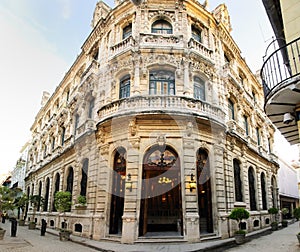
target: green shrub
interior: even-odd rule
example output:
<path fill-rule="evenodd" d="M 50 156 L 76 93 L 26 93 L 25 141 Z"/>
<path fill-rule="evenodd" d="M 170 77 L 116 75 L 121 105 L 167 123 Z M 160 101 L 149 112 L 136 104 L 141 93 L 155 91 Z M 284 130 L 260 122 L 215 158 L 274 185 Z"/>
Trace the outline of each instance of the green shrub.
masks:
<path fill-rule="evenodd" d="M 229 216 L 229 218 L 237 221 L 238 223 L 239 231 L 241 231 L 241 226 L 240 224 L 243 219 L 248 219 L 250 216 L 249 212 L 246 209 L 242 208 L 236 208 L 232 210 Z"/>
<path fill-rule="evenodd" d="M 87 204 L 86 203 L 86 196 L 80 195 L 77 197 L 77 200 L 78 204 L 83 205 Z"/>
<path fill-rule="evenodd" d="M 268 211 L 269 214 L 274 214 L 274 215 L 278 213 L 279 211 L 277 208 L 273 207 L 271 208 L 269 208 Z"/>
<path fill-rule="evenodd" d="M 297 208 L 296 208 L 293 210 L 293 214 L 296 219 L 299 220 L 300 218 L 300 207 Z"/>

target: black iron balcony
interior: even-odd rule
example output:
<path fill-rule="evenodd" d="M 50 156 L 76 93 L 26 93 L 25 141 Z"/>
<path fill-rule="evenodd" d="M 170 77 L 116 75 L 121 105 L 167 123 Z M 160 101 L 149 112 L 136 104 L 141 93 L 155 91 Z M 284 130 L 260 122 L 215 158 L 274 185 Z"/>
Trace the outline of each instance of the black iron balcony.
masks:
<path fill-rule="evenodd" d="M 264 90 L 266 101 L 277 91 L 282 88 L 286 87 L 286 85 L 290 85 L 296 76 L 300 75 L 300 37 L 281 47 L 272 53 L 266 60 L 263 65 L 260 73 Z"/>
<path fill-rule="evenodd" d="M 261 75 L 265 98 L 265 103 L 264 108 L 267 115 L 273 123 L 291 145 L 300 143 L 299 132 L 297 125 L 297 121 L 296 110 L 300 103 L 300 37 L 274 51 L 265 61 L 261 70 Z"/>

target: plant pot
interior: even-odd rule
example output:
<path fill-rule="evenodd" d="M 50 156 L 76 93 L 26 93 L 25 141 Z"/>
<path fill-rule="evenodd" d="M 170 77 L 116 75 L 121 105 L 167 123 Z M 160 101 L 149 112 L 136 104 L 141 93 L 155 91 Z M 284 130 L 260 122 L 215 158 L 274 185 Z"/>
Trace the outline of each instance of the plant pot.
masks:
<path fill-rule="evenodd" d="M 288 226 L 288 222 L 286 221 L 282 221 L 282 227 L 287 227 Z"/>
<path fill-rule="evenodd" d="M 6 230 L 0 228 L 0 240 L 3 240 Z"/>
<path fill-rule="evenodd" d="M 299 244 L 300 244 L 300 234 L 295 235 L 297 236 Z"/>
<path fill-rule="evenodd" d="M 36 223 L 32 222 L 30 222 L 28 226 L 29 229 L 32 230 L 36 229 Z"/>
<path fill-rule="evenodd" d="M 25 220 L 19 220 L 19 226 L 25 226 Z"/>
<path fill-rule="evenodd" d="M 273 222 L 272 224 L 271 222 L 271 230 L 274 231 L 278 230 L 278 223 L 277 222 Z"/>
<path fill-rule="evenodd" d="M 244 233 L 237 233 L 234 235 L 236 244 L 241 244 L 245 243 L 246 238 L 246 234 Z"/>
<path fill-rule="evenodd" d="M 61 241 L 69 241 L 70 239 L 71 231 L 67 230 L 61 230 L 59 233 L 59 237 Z"/>

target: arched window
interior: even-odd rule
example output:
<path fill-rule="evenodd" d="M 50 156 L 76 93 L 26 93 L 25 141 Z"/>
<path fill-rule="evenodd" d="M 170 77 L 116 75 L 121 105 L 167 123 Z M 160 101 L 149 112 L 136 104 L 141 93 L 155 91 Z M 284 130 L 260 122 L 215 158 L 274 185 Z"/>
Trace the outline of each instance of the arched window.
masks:
<path fill-rule="evenodd" d="M 235 190 L 235 199 L 237 202 L 241 202 L 243 201 L 242 186 L 241 175 L 240 162 L 236 159 L 233 160 L 234 172 Z"/>
<path fill-rule="evenodd" d="M 79 123 L 79 117 L 80 119 L 79 114 L 76 114 L 75 117 L 74 133 L 74 135 L 76 135 L 76 131 L 78 127 Z"/>
<path fill-rule="evenodd" d="M 235 120 L 235 116 L 234 105 L 233 101 L 230 99 L 228 99 L 228 111 L 229 119 L 231 120 Z"/>
<path fill-rule="evenodd" d="M 67 186 L 66 191 L 70 192 L 72 195 L 73 188 L 74 172 L 72 167 L 70 167 L 69 170 L 67 178 Z"/>
<path fill-rule="evenodd" d="M 198 77 L 194 77 L 194 98 L 197 99 L 204 101 L 205 101 L 206 97 L 205 90 L 205 82 L 201 79 Z"/>
<path fill-rule="evenodd" d="M 173 33 L 172 29 L 172 25 L 168 22 L 165 20 L 161 19 L 156 21 L 152 24 L 151 31 L 152 33 L 167 34 L 171 34 Z"/>
<path fill-rule="evenodd" d="M 244 121 L 244 127 L 246 135 L 247 137 L 249 134 L 249 129 L 248 118 L 245 114 L 243 117 Z"/>
<path fill-rule="evenodd" d="M 92 98 L 89 103 L 88 118 L 92 118 L 94 109 L 95 101 L 95 100 L 96 99 Z"/>
<path fill-rule="evenodd" d="M 256 129 L 257 143 L 257 145 L 260 146 L 261 144 L 261 139 L 260 130 L 258 126 Z"/>
<path fill-rule="evenodd" d="M 51 139 L 51 150 L 53 151 L 55 147 L 55 136 L 52 136 Z"/>
<path fill-rule="evenodd" d="M 267 210 L 267 200 L 266 187 L 265 174 L 263 173 L 261 173 L 261 186 L 262 202 L 262 208 L 263 210 Z"/>
<path fill-rule="evenodd" d="M 60 180 L 60 176 L 58 172 L 55 177 L 54 191 L 53 195 L 55 196 L 55 193 L 59 191 Z M 56 212 L 57 211 L 55 207 L 54 201 L 53 199 L 52 210 L 52 211 Z"/>
<path fill-rule="evenodd" d="M 130 22 L 130 24 L 126 26 L 123 28 L 123 32 L 122 39 L 125 39 L 132 35 L 132 25 Z"/>
<path fill-rule="evenodd" d="M 193 26 L 192 27 L 192 38 L 198 42 L 202 43 L 200 42 L 202 42 L 201 32 L 202 31 L 197 28 Z"/>
<path fill-rule="evenodd" d="M 40 180 L 39 185 L 39 192 L 38 190 L 39 199 L 41 199 L 42 195 L 42 183 Z M 37 208 L 37 211 L 40 211 L 41 201 L 39 200 Z"/>
<path fill-rule="evenodd" d="M 43 210 L 46 211 L 48 211 L 48 205 L 49 197 L 50 183 L 50 179 L 48 178 L 47 177 L 46 182 L 45 192 L 44 203 Z"/>
<path fill-rule="evenodd" d="M 85 159 L 82 166 L 82 171 L 81 184 L 81 188 L 80 195 L 85 196 L 86 196 L 87 184 L 88 172 L 88 168 L 89 160 L 87 159 Z"/>
<path fill-rule="evenodd" d="M 65 139 L 65 135 L 66 131 L 65 127 L 62 127 L 61 130 L 61 145 L 64 146 Z"/>
<path fill-rule="evenodd" d="M 131 76 L 127 75 L 121 79 L 120 82 L 119 99 L 126 98 L 126 97 L 130 97 L 130 77 Z"/>
<path fill-rule="evenodd" d="M 255 188 L 256 184 L 254 170 L 251 166 L 248 170 L 248 178 L 249 188 L 250 206 L 250 210 L 257 210 L 256 199 L 256 192 Z"/>
<path fill-rule="evenodd" d="M 276 180 L 275 176 L 272 176 L 271 181 L 271 188 L 272 202 L 273 206 L 271 206 L 277 208 L 277 187 Z"/>
<path fill-rule="evenodd" d="M 152 95 L 175 95 L 175 77 L 174 72 L 162 70 L 158 70 L 154 71 L 151 71 L 150 73 L 149 90 L 149 94 Z"/>

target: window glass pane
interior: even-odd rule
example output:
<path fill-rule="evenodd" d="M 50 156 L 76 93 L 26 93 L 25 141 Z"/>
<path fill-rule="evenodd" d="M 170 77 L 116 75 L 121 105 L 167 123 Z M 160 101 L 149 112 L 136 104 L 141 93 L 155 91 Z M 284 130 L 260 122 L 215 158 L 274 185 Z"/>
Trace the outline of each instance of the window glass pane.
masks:
<path fill-rule="evenodd" d="M 127 76 L 120 81 L 120 85 L 119 98 L 122 99 L 120 98 L 125 98 L 130 96 L 130 76 Z"/>
<path fill-rule="evenodd" d="M 230 100 L 228 100 L 228 108 L 229 112 L 228 110 L 229 115 L 229 119 L 230 119 L 234 120 L 235 118 L 234 109 L 234 105 L 232 101 Z"/>
<path fill-rule="evenodd" d="M 124 39 L 132 35 L 132 24 L 129 24 L 129 25 L 123 28 L 123 34 L 122 38 Z"/>
<path fill-rule="evenodd" d="M 152 25 L 152 27 L 151 32 L 153 33 L 166 34 L 170 34 L 174 33 L 172 31 L 172 27 L 170 23 L 164 20 L 159 20 L 155 21 Z"/>
<path fill-rule="evenodd" d="M 175 95 L 175 77 L 173 72 L 161 70 L 159 71 L 153 71 L 150 73 L 149 90 L 149 94 L 151 95 L 155 94 L 162 95 Z"/>
<path fill-rule="evenodd" d="M 197 77 L 195 77 L 194 80 L 194 97 L 195 99 L 199 99 L 204 101 L 205 99 L 205 84 L 203 80 Z"/>
<path fill-rule="evenodd" d="M 249 135 L 248 126 L 248 117 L 246 116 L 244 116 L 244 127 L 246 135 Z"/>
<path fill-rule="evenodd" d="M 200 42 L 201 42 L 201 31 L 193 27 L 192 30 L 192 38 L 197 41 Z"/>

